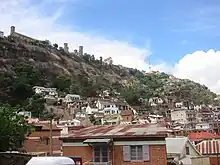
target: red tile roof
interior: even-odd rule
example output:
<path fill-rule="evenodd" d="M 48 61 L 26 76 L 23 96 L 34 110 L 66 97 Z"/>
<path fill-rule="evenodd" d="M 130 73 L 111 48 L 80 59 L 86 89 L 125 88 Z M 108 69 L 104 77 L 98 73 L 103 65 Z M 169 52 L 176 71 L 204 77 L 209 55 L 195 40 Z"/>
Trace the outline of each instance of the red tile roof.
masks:
<path fill-rule="evenodd" d="M 131 124 L 133 125 L 110 125 L 96 126 L 92 126 L 80 129 L 80 130 L 73 131 L 72 133 L 65 137 L 64 138 L 64 139 L 68 138 L 72 139 L 77 139 L 96 138 L 102 138 L 109 137 L 116 138 L 121 137 L 119 138 L 134 137 L 138 137 L 161 136 L 165 137 L 169 130 L 167 128 L 163 127 L 158 124 L 145 124 L 141 125 L 135 124 Z"/>
<path fill-rule="evenodd" d="M 218 140 L 205 140 L 201 142 L 196 145 L 197 150 L 202 154 L 204 155 L 219 154 L 220 152 L 220 141 Z"/>
<path fill-rule="evenodd" d="M 216 139 L 216 138 L 220 139 L 220 135 L 214 134 L 215 133 L 205 132 L 191 132 L 193 133 L 189 133 L 188 138 L 192 141 L 202 140 L 207 139 Z"/>

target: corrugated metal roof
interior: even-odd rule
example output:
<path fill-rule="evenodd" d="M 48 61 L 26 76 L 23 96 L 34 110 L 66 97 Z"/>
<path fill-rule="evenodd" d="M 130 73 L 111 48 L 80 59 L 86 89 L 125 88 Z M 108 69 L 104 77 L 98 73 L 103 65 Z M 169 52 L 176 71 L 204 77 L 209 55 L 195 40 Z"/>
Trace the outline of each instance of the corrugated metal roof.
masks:
<path fill-rule="evenodd" d="M 122 137 L 139 136 L 146 136 L 159 135 L 166 136 L 166 134 L 169 130 L 165 127 L 162 127 L 158 124 L 145 124 L 143 125 L 112 125 L 96 126 L 92 126 L 88 127 L 78 130 L 73 131 L 72 133 L 68 135 L 68 138 L 79 138 L 77 139 L 88 137 L 86 138 L 92 137 L 92 138 L 96 137 L 97 138 L 109 136 L 118 137 L 124 136 Z"/>
<path fill-rule="evenodd" d="M 201 142 L 196 145 L 197 150 L 202 154 L 207 155 L 215 154 L 219 154 L 220 152 L 220 140 L 205 140 Z"/>

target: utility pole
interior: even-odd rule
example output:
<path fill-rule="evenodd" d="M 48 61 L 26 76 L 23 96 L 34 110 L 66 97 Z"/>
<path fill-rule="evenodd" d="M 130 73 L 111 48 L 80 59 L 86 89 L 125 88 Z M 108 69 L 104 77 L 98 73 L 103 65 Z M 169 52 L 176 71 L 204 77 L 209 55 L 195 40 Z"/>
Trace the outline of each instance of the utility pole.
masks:
<path fill-rule="evenodd" d="M 52 118 L 50 118 L 50 144 L 49 142 L 50 146 L 50 156 L 54 155 L 53 154 L 53 144 L 52 131 Z"/>

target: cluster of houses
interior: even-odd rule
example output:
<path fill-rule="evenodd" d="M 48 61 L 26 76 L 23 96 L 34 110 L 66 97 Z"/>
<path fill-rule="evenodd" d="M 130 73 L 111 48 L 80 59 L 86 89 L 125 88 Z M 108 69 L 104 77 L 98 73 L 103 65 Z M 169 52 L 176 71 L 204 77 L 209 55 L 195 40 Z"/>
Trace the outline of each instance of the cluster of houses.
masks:
<path fill-rule="evenodd" d="M 79 158 L 81 163 L 80 165 L 120 165 L 124 164 L 126 165 L 135 164 L 142 165 L 146 164 L 153 165 L 199 165 L 217 165 L 220 160 L 219 153 L 220 155 L 220 136 L 215 133 L 205 131 L 195 132 L 191 132 L 186 136 L 177 136 L 173 130 L 168 128 L 162 124 L 133 124 L 127 125 L 123 124 L 88 126 L 87 127 L 81 126 L 67 126 L 65 132 L 59 124 L 54 123 L 51 130 L 49 126 L 49 121 L 33 121 L 27 120 L 35 126 L 36 130 L 26 137 L 24 144 L 25 151 L 37 156 L 48 155 L 52 145 L 52 155 L 60 155 Z M 50 139 L 50 131 L 52 131 L 52 136 Z"/>
<path fill-rule="evenodd" d="M 174 104 L 173 108 L 164 108 L 164 114 L 150 114 L 148 113 L 140 115 L 139 112 L 132 107 L 124 100 L 119 97 L 111 98 L 108 91 L 102 93 L 99 98 L 84 98 L 76 94 L 69 94 L 60 98 L 55 88 L 34 87 L 35 92 L 43 96 L 49 106 L 57 108 L 57 113 L 63 114 L 62 119 L 52 122 L 53 127 L 50 127 L 50 121 L 42 121 L 39 119 L 31 118 L 31 112 L 20 112 L 23 116 L 28 116 L 27 121 L 36 127 L 35 131 L 28 135 L 24 144 L 24 149 L 29 153 L 37 155 L 46 155 L 50 154 L 77 157 L 83 165 L 137 165 L 167 165 L 218 165 L 220 162 L 220 149 L 219 120 L 219 108 L 212 106 L 206 107 L 202 106 L 196 106 L 190 107 L 181 102 Z M 147 101 L 153 106 L 162 104 L 165 100 L 158 98 L 152 98 Z M 91 115 L 94 121 L 99 121 L 97 125 L 91 120 Z M 49 135 L 52 130 L 52 137 Z"/>

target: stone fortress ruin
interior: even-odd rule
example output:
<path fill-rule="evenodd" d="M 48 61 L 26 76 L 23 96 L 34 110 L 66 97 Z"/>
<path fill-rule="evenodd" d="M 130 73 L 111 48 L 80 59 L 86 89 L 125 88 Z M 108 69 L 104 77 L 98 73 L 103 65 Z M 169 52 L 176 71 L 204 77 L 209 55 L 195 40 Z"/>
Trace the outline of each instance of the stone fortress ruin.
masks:
<path fill-rule="evenodd" d="M 48 40 L 41 40 L 35 39 L 31 37 L 27 36 L 17 32 L 15 26 L 11 26 L 10 30 L 10 34 L 9 37 L 13 38 L 13 39 L 22 41 L 27 44 L 33 45 L 33 43 L 44 44 L 51 45 L 50 41 Z M 72 53 L 76 55 L 82 56 L 83 54 L 83 46 L 79 46 L 79 52 L 76 48 Z M 64 43 L 63 48 L 62 47 L 59 49 L 63 49 L 65 53 L 70 53 L 69 50 L 68 43 Z M 0 38 L 4 38 L 4 32 L 2 31 L 0 31 Z"/>

